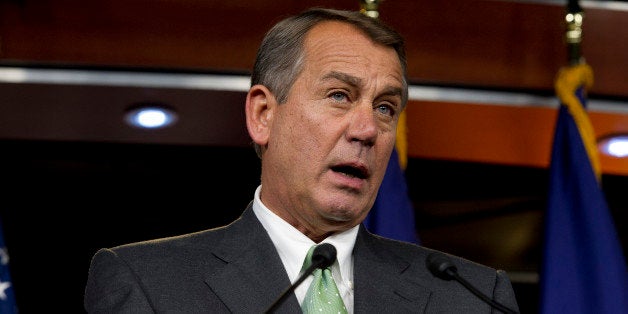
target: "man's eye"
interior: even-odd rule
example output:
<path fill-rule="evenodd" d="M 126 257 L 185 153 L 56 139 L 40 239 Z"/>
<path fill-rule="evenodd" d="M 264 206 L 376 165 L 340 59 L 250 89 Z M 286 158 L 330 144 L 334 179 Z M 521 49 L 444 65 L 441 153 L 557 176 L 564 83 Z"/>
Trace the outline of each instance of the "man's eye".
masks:
<path fill-rule="evenodd" d="M 330 96 L 334 101 L 341 102 L 347 100 L 347 98 L 348 98 L 346 94 L 342 92 L 333 92 Z"/>
<path fill-rule="evenodd" d="M 376 110 L 380 113 L 390 116 L 394 116 L 395 112 L 394 108 L 391 106 L 387 104 L 381 104 L 376 107 Z"/>

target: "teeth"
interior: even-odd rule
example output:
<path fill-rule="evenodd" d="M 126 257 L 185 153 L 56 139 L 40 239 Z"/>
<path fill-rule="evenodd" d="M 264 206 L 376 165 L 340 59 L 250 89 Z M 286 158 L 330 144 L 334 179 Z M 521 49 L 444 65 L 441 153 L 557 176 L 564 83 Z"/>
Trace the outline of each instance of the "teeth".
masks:
<path fill-rule="evenodd" d="M 341 172 L 342 174 L 348 177 L 355 177 L 355 175 L 349 173 L 343 172 Z"/>

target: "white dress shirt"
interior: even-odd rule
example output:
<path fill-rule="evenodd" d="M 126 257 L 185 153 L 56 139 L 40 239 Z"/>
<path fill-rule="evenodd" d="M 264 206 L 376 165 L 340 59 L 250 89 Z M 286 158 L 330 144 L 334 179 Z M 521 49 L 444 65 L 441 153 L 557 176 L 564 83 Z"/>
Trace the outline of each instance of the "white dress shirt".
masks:
<path fill-rule="evenodd" d="M 311 246 L 317 244 L 288 223 L 275 214 L 262 203 L 260 198 L 261 184 L 256 190 L 254 196 L 253 211 L 269 235 L 279 254 L 291 282 L 293 283 L 299 278 L 306 255 Z M 354 298 L 353 287 L 353 260 L 352 253 L 359 227 L 358 225 L 348 230 L 325 238 L 321 243 L 329 243 L 335 246 L 337 251 L 337 259 L 331 267 L 332 274 L 349 313 L 353 313 L 353 302 Z M 302 303 L 313 276 L 309 275 L 294 291 L 300 305 Z"/>

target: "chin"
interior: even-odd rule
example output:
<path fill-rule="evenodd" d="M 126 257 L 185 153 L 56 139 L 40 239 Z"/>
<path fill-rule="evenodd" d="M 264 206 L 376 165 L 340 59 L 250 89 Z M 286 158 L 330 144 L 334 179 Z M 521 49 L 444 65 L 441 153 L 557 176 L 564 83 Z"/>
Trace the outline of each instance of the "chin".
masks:
<path fill-rule="evenodd" d="M 359 222 L 362 217 L 364 212 L 358 210 L 354 208 L 350 209 L 342 208 L 338 208 L 333 210 L 325 212 L 325 218 L 330 221 L 340 224 L 345 224 L 354 222 L 358 221 Z"/>
<path fill-rule="evenodd" d="M 345 190 L 343 193 L 337 194 L 328 193 L 327 199 L 322 202 L 318 203 L 319 213 L 321 215 L 327 220 L 341 223 L 345 223 L 355 221 L 360 221 L 360 219 L 365 217 L 368 212 L 369 207 L 367 202 L 361 197 L 357 197 L 353 194 L 347 195 Z"/>

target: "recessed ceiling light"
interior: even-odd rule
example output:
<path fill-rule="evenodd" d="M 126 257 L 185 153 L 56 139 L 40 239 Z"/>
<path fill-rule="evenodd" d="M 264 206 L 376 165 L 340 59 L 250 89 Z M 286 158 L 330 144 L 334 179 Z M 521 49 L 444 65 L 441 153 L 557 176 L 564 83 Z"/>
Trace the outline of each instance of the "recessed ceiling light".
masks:
<path fill-rule="evenodd" d="M 155 104 L 139 104 L 141 105 L 136 105 L 126 112 L 125 117 L 126 122 L 135 127 L 151 129 L 163 128 L 171 125 L 175 123 L 177 119 L 177 113 L 163 105 Z"/>
<path fill-rule="evenodd" d="M 603 138 L 598 141 L 598 148 L 601 153 L 611 156 L 616 157 L 628 157 L 628 134 L 617 134 L 619 135 L 608 136 Z"/>

